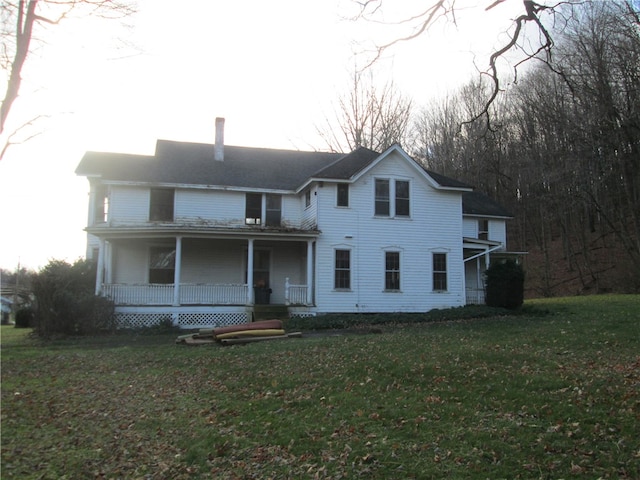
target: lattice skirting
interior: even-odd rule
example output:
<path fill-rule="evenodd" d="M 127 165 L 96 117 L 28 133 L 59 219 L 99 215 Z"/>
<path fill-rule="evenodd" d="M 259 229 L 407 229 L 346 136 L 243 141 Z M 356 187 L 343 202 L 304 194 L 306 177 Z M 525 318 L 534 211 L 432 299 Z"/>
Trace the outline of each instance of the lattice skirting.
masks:
<path fill-rule="evenodd" d="M 166 312 L 124 311 L 116 311 L 116 319 L 120 328 L 140 328 L 151 327 L 167 321 L 183 329 L 206 328 L 211 328 L 246 323 L 251 321 L 251 313 L 246 311 L 195 312 L 195 311 L 176 312 L 164 311 Z"/>

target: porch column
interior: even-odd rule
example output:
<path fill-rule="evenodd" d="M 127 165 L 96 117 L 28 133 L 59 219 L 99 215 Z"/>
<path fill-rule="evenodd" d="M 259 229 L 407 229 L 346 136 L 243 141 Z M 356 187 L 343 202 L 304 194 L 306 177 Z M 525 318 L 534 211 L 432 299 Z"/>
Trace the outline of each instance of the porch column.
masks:
<path fill-rule="evenodd" d="M 312 305 L 313 285 L 313 241 L 308 239 L 307 244 L 307 281 L 306 279 L 307 287 L 307 295 L 306 301 L 307 305 Z"/>
<path fill-rule="evenodd" d="M 479 304 L 480 300 L 481 292 L 484 297 L 484 284 L 482 278 L 481 270 L 480 257 L 476 257 L 476 289 L 475 296 L 476 298 L 474 303 Z"/>
<path fill-rule="evenodd" d="M 104 275 L 105 244 L 104 238 L 100 237 L 99 240 L 99 244 L 97 264 L 96 275 L 96 282 L 95 293 L 98 297 L 102 292 L 102 287 Z"/>
<path fill-rule="evenodd" d="M 247 299 L 247 304 L 251 305 L 254 304 L 254 295 L 253 282 L 254 284 L 253 275 L 254 253 L 254 239 L 248 239 L 248 245 L 247 268 L 247 282 L 248 286 Z"/>
<path fill-rule="evenodd" d="M 182 236 L 176 236 L 176 249 L 174 271 L 174 297 L 173 306 L 180 306 L 180 290 L 181 268 L 182 246 Z"/>

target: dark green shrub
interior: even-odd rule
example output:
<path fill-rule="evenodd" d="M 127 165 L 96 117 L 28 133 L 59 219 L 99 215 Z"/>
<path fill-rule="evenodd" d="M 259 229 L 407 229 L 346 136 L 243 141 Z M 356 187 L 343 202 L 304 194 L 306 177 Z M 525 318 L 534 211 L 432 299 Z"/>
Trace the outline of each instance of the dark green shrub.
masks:
<path fill-rule="evenodd" d="M 524 296 L 524 272 L 521 266 L 511 259 L 504 262 L 497 262 L 491 265 L 485 273 L 486 281 L 486 305 L 493 307 L 500 307 L 510 309 L 514 309 L 518 308 L 523 304 Z"/>
<path fill-rule="evenodd" d="M 95 275 L 95 265 L 91 262 L 80 260 L 71 265 L 63 261 L 53 260 L 32 278 L 32 288 L 35 299 L 35 321 L 34 330 L 39 336 L 47 338 L 53 335 L 85 335 L 105 332 L 114 330 L 115 326 L 114 310 L 113 303 L 107 299 L 94 295 Z"/>
<path fill-rule="evenodd" d="M 15 317 L 15 328 L 30 328 L 34 326 L 34 309 L 28 306 L 26 307 L 22 307 L 17 310 Z"/>

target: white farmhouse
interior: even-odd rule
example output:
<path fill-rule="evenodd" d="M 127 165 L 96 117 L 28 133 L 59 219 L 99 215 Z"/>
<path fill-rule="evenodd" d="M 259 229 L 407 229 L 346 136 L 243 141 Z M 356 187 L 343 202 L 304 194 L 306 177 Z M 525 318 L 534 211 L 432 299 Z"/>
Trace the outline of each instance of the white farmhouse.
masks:
<path fill-rule="evenodd" d="M 316 315 L 325 313 L 418 312 L 484 302 L 482 273 L 493 256 L 507 254 L 505 221 L 511 217 L 502 207 L 461 182 L 427 171 L 397 145 L 381 153 L 363 148 L 344 154 L 240 147 L 223 145 L 224 119 L 217 119 L 215 144 L 199 144 L 159 140 L 153 156 L 111 153 L 87 152 L 75 172 L 90 181 L 87 257 L 97 261 L 96 293 L 113 298 L 120 324 L 134 326 L 150 325 L 168 317 L 185 329 L 249 322 L 265 304 L 278 305 L 292 315 Z"/>

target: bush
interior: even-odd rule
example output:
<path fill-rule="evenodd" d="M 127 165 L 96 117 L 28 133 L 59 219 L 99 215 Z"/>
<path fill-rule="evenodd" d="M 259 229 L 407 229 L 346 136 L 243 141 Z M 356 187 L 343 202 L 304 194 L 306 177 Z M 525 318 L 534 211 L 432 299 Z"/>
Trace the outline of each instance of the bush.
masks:
<path fill-rule="evenodd" d="M 485 273 L 486 279 L 486 305 L 493 307 L 500 307 L 510 309 L 514 309 L 518 308 L 523 304 L 524 296 L 524 272 L 521 266 L 511 259 L 505 262 L 495 263 L 490 266 Z"/>
<path fill-rule="evenodd" d="M 115 329 L 114 307 L 112 301 L 94 295 L 95 275 L 95 266 L 91 261 L 79 260 L 72 265 L 63 261 L 53 260 L 32 278 L 32 287 L 35 298 L 35 334 L 47 338 L 53 335 L 85 335 L 111 331 Z"/>
<path fill-rule="evenodd" d="M 30 328 L 34 326 L 35 313 L 33 307 L 22 307 L 16 311 L 15 320 L 15 328 Z"/>

